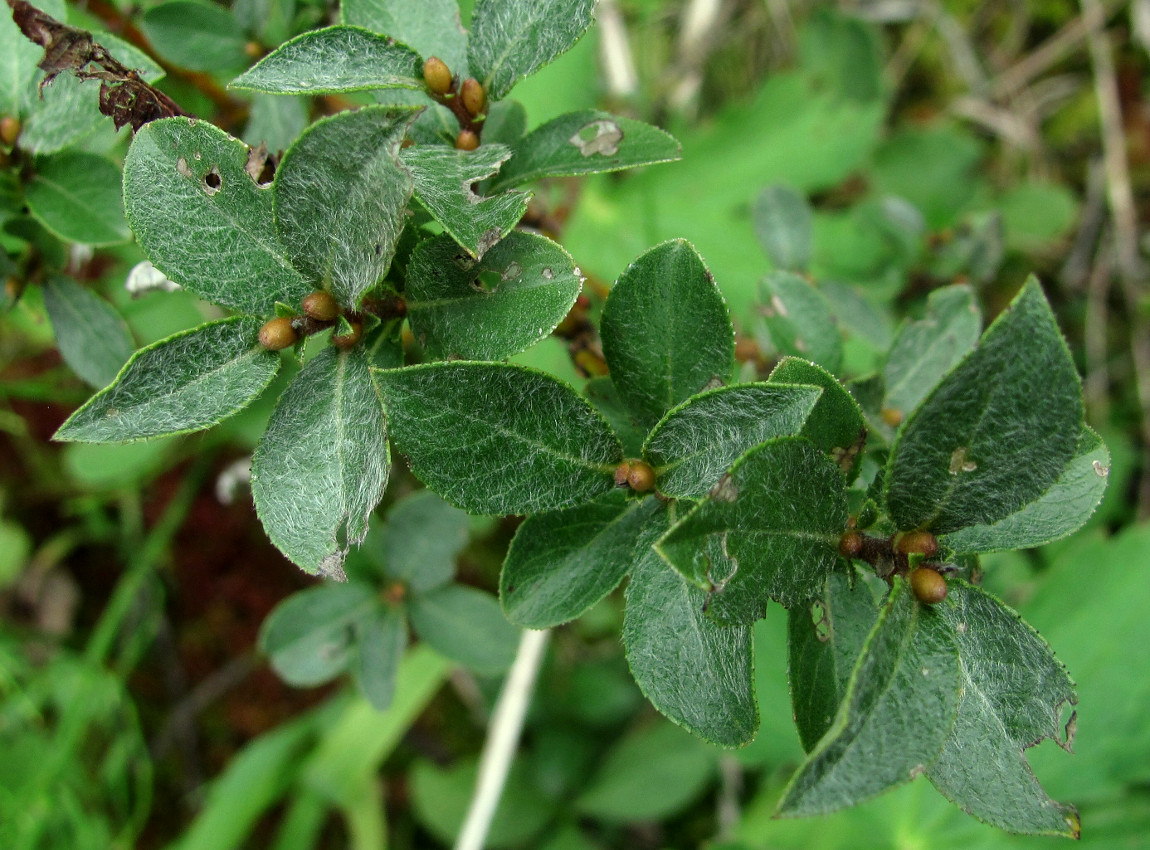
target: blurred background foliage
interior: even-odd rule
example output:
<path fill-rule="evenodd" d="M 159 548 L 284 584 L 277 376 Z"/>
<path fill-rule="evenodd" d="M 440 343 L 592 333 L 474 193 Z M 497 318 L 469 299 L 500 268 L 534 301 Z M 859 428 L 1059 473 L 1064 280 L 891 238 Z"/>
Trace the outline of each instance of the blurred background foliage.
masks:
<path fill-rule="evenodd" d="M 594 306 L 630 260 L 658 241 L 685 236 L 705 256 L 737 319 L 744 361 L 764 357 L 757 290 L 771 263 L 756 237 L 756 206 L 764 187 L 782 185 L 810 200 L 814 241 L 810 266 L 844 339 L 841 374 L 856 378 L 876 369 L 902 318 L 920 314 L 927 292 L 958 279 L 973 283 L 992 316 L 1034 270 L 1040 275 L 1084 375 L 1089 417 L 1114 454 L 1108 495 L 1088 530 L 1061 544 L 983 559 L 985 581 L 1041 631 L 1079 682 L 1077 754 L 1070 758 L 1049 742 L 1030 752 L 1035 771 L 1053 797 L 1080 805 L 1085 847 L 1143 847 L 1150 827 L 1150 655 L 1150 593 L 1145 592 L 1150 553 L 1150 296 L 1143 264 L 1150 207 L 1150 1 L 909 0 L 601 0 L 598 24 L 575 49 L 514 90 L 533 126 L 569 110 L 598 106 L 661 124 L 683 141 L 683 161 L 638 172 L 540 184 L 530 216 L 562 241 L 587 274 Z M 244 413 L 207 433 L 125 446 L 52 445 L 51 432 L 133 349 L 216 315 L 184 291 L 138 290 L 143 270 L 118 204 L 118 168 L 130 139 L 95 112 L 95 89 L 63 76 L 36 99 L 33 79 L 14 76 L 0 91 L 0 159 L 0 237 L 7 313 L 0 322 L 0 847 L 11 848 L 416 848 L 449 846 L 462 819 L 499 677 L 451 662 L 452 642 L 413 645 L 401 660 L 392 708 L 381 714 L 343 680 L 300 690 L 283 684 L 256 647 L 260 623 L 281 600 L 314 583 L 277 554 L 259 529 L 241 473 L 283 381 Z M 773 804 L 802 753 L 791 720 L 785 668 L 785 616 L 778 606 L 755 628 L 762 729 L 752 746 L 728 753 L 698 741 L 655 715 L 630 678 L 619 645 L 620 593 L 555 634 L 522 745 L 488 845 L 494 848 L 1015 848 L 1058 840 L 1012 838 L 972 821 L 922 782 L 823 820 L 772 821 Z M 44 1 L 41 7 L 96 36 L 184 106 L 246 140 L 284 149 L 309 120 L 367 99 L 248 97 L 225 90 L 226 82 L 269 48 L 334 16 L 322 0 L 145 0 Z M 458 583 L 491 591 L 515 522 L 473 519 L 454 563 Z M 581 383 L 562 340 L 553 337 L 517 358 Z M 16 68 L 39 55 L 4 21 L 0 48 Z M 398 472 L 383 510 L 417 485 Z"/>

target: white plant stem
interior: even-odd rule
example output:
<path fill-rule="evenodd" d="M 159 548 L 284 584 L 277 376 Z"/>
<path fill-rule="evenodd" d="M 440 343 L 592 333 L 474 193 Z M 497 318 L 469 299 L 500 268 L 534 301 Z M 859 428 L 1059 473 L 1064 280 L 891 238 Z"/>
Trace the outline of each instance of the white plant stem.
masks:
<path fill-rule="evenodd" d="M 476 784 L 469 808 L 454 850 L 482 850 L 493 818 L 495 814 L 516 749 L 550 632 L 546 630 L 524 630 L 515 659 L 496 704 L 490 723 L 487 738 L 481 756 Z"/>

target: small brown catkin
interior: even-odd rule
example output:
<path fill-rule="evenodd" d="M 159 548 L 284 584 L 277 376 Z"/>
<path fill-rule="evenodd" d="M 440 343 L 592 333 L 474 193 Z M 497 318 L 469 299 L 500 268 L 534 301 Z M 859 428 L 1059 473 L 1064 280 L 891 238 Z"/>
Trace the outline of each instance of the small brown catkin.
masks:
<path fill-rule="evenodd" d="M 347 350 L 353 347 L 358 343 L 362 336 L 363 328 L 362 323 L 357 321 L 349 321 L 351 330 L 343 334 L 333 334 L 331 341 L 333 345 L 343 350 Z"/>
<path fill-rule="evenodd" d="M 478 135 L 474 132 L 470 130 L 463 130 L 458 135 L 455 142 L 455 147 L 460 150 L 468 151 L 472 151 L 478 148 L 480 143 Z"/>
<path fill-rule="evenodd" d="M 340 315 L 340 308 L 334 297 L 328 292 L 321 290 L 317 290 L 304 297 L 301 304 L 304 314 L 316 320 L 326 322 L 335 320 Z"/>
<path fill-rule="evenodd" d="M 288 348 L 296 343 L 298 339 L 298 335 L 292 324 L 292 320 L 287 317 L 279 317 L 270 320 L 263 325 L 259 333 L 259 342 L 266 350 L 277 351 Z"/>
<path fill-rule="evenodd" d="M 922 530 L 904 532 L 898 537 L 895 544 L 896 551 L 901 554 L 921 554 L 928 558 L 932 557 L 938 553 L 939 547 L 937 539 L 932 533 Z"/>
<path fill-rule="evenodd" d="M 933 605 L 940 603 L 946 598 L 948 591 L 946 580 L 939 572 L 928 567 L 919 567 L 910 574 L 910 584 L 915 597 L 924 604 Z"/>
<path fill-rule="evenodd" d="M 447 65 L 439 57 L 431 56 L 425 63 L 423 70 L 424 81 L 432 93 L 443 96 L 452 90 L 453 76 Z"/>
<path fill-rule="evenodd" d="M 851 558 L 855 557 L 861 552 L 863 545 L 863 537 L 861 533 L 852 530 L 843 533 L 840 539 L 838 549 L 840 554 L 844 557 Z"/>
<path fill-rule="evenodd" d="M 469 115 L 474 118 L 483 113 L 486 107 L 486 93 L 482 85 L 474 78 L 468 78 L 461 83 L 460 98 L 462 104 Z"/>
<path fill-rule="evenodd" d="M 655 486 L 656 477 L 653 467 L 641 460 L 630 461 L 630 470 L 626 481 L 634 492 L 647 492 Z"/>

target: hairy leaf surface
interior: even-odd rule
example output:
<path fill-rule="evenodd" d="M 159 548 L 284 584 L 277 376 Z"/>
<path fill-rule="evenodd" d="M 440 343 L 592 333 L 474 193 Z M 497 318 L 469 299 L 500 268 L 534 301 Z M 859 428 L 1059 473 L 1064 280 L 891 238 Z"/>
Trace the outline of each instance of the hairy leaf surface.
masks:
<path fill-rule="evenodd" d="M 939 758 L 927 773 L 934 785 L 953 802 L 981 820 L 1013 832 L 1066 835 L 1078 838 L 1079 826 L 1077 812 L 1048 798 L 1026 763 L 1023 750 L 1049 737 L 1067 746 L 1059 718 L 1061 706 L 1078 702 L 1073 681 L 1043 639 L 1013 611 L 989 594 L 958 579 L 950 579 L 948 598 L 938 609 L 959 649 L 961 687 L 957 718 Z"/>
<path fill-rule="evenodd" d="M 438 359 L 459 358 L 497 361 L 522 351 L 550 334 L 574 304 L 583 281 L 571 257 L 558 244 L 536 233 L 512 232 L 477 261 L 467 256 L 451 238 L 445 235 L 424 240 L 415 248 L 407 268 L 406 304 L 413 333 L 430 356 Z"/>
<path fill-rule="evenodd" d="M 561 509 L 592 500 L 613 488 L 613 469 L 622 459 L 622 447 L 601 416 L 570 387 L 550 376 L 519 366 L 470 362 L 450 362 L 376 372 L 396 445 L 409 457 L 414 473 L 442 497 L 473 514 L 528 514 Z"/>
<path fill-rule="evenodd" d="M 1079 379 L 1068 350 L 1037 280 L 1032 277 L 1005 312 L 989 327 L 975 350 L 946 376 L 905 424 L 892 451 L 886 474 L 886 499 L 890 515 L 900 529 L 927 528 L 939 535 L 969 526 L 997 523 L 1031 502 L 1055 483 L 1074 454 L 1083 425 L 1083 409 Z"/>
<path fill-rule="evenodd" d="M 753 447 L 773 437 L 799 434 L 821 394 L 820 387 L 759 383 L 717 388 L 692 397 L 671 410 L 652 430 L 643 448 L 643 455 L 656 472 L 658 489 L 663 494 L 677 498 L 698 499 L 706 495 L 740 456 Z"/>
<path fill-rule="evenodd" d="M 396 159 L 406 127 L 414 115 L 410 110 L 379 107 L 365 107 L 316 121 L 289 149 L 275 174 L 275 226 L 296 267 L 313 281 L 330 284 L 333 295 L 344 307 L 355 308 L 362 296 L 388 271 L 404 222 L 404 210 L 412 189 L 411 177 Z"/>
<path fill-rule="evenodd" d="M 694 247 L 684 240 L 673 240 L 652 248 L 633 262 L 617 280 L 605 305 L 600 329 L 604 354 L 617 390 L 641 424 L 650 428 L 671 408 L 699 392 L 729 382 L 734 368 L 734 333 L 725 304 L 713 278 Z"/>
<path fill-rule="evenodd" d="M 382 496 L 387 481 L 390 461 L 383 412 L 363 349 L 342 352 L 330 346 L 306 364 L 281 397 L 252 460 L 252 486 L 257 512 L 270 540 L 305 572 L 343 579 L 343 560 L 350 546 L 360 543 L 367 533 L 369 517 Z"/>
<path fill-rule="evenodd" d="M 622 491 L 615 491 L 589 503 L 565 510 L 532 515 L 519 527 L 509 549 L 500 577 L 500 598 L 505 613 L 511 621 L 529 628 L 550 628 L 579 617 L 616 587 L 633 565 L 640 536 L 659 504 L 655 499 L 636 500 L 627 498 Z"/>
<path fill-rule="evenodd" d="M 414 50 L 387 37 L 356 26 L 337 25 L 304 33 L 282 44 L 229 84 L 229 88 L 278 94 L 320 94 L 392 88 L 422 89 L 422 62 Z"/>
<path fill-rule="evenodd" d="M 672 136 L 660 129 L 642 122 L 597 110 L 582 110 L 565 114 L 545 123 L 521 139 L 514 145 L 511 157 L 491 183 L 491 191 L 502 189 L 545 177 L 580 175 L 621 170 L 640 166 L 679 160 L 681 150 L 680 145 Z"/>
<path fill-rule="evenodd" d="M 883 373 L 886 389 L 885 406 L 908 416 L 950 370 L 977 345 L 982 328 L 981 317 L 970 286 L 957 285 L 940 288 L 931 293 L 927 301 L 926 315 L 920 320 L 910 320 L 903 325 L 891 346 Z"/>
<path fill-rule="evenodd" d="M 437 145 L 416 145 L 402 151 L 400 160 L 412 175 L 415 196 L 432 216 L 472 257 L 479 258 L 508 234 L 525 213 L 530 195 L 513 191 L 481 197 L 472 190 L 474 184 L 495 173 L 510 154 L 510 150 L 502 145 L 486 144 L 474 151 L 464 151 Z"/>
<path fill-rule="evenodd" d="M 468 46 L 468 58 L 472 74 L 485 87 L 491 100 L 502 100 L 517 81 L 550 62 L 573 45 L 591 24 L 595 0 L 478 0 L 473 13 Z"/>
<path fill-rule="evenodd" d="M 847 511 L 843 478 L 832 462 L 804 438 L 780 437 L 762 444 L 743 455 L 710 493 L 657 542 L 656 549 L 689 581 L 708 592 L 707 613 L 724 623 L 750 624 L 764 615 L 768 597 L 790 607 L 816 598 L 837 559 L 837 542 L 846 523 Z"/>
<path fill-rule="evenodd" d="M 651 526 L 639 550 L 627 589 L 623 637 L 628 663 L 637 684 L 653 705 L 673 722 L 710 741 L 733 748 L 748 743 L 758 730 L 759 719 L 754 687 L 754 662 L 752 632 L 750 626 L 721 626 L 705 614 L 706 594 L 683 579 L 658 556 L 649 543 L 669 525 L 665 511 Z"/>
<path fill-rule="evenodd" d="M 863 801 L 917 777 L 935 763 L 952 728 L 959 699 L 960 681 L 958 652 L 946 621 L 939 613 L 917 602 L 905 581 L 898 578 L 856 664 L 835 721 L 791 779 L 776 809 L 780 816 L 802 816 L 828 813 Z"/>
<path fill-rule="evenodd" d="M 242 312 L 265 316 L 273 315 L 275 301 L 296 304 L 312 287 L 292 266 L 288 253 L 273 230 L 271 187 L 258 185 L 245 168 L 249 154 L 247 146 L 206 122 L 174 117 L 148 123 L 136 133 L 124 165 L 124 198 L 127 218 L 140 245 L 156 267 L 197 296 Z"/>
<path fill-rule="evenodd" d="M 456 0 L 343 0 L 340 5 L 341 22 L 366 28 L 391 37 L 414 49 L 425 59 L 436 56 L 447 64 L 452 73 L 467 76 L 467 35 L 460 22 L 460 11 Z"/>
<path fill-rule="evenodd" d="M 823 390 L 800 433 L 829 455 L 850 482 L 856 477 L 861 453 L 866 436 L 863 414 L 858 404 L 848 390 L 829 372 L 813 363 L 799 358 L 788 357 L 779 362 L 767 380 L 772 383 L 813 385 Z"/>
<path fill-rule="evenodd" d="M 209 427 L 242 409 L 266 388 L 279 369 L 280 356 L 261 347 L 257 339 L 262 320 L 249 317 L 237 317 L 214 322 L 173 335 L 137 351 L 122 369 L 114 382 L 91 398 L 65 422 L 53 437 L 58 440 L 92 442 L 125 442 L 194 431 Z"/>

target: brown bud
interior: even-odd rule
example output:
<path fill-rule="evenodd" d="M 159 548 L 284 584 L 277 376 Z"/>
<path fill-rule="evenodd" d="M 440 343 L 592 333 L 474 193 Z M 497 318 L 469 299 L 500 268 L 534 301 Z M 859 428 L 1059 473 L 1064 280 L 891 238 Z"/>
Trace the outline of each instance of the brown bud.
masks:
<path fill-rule="evenodd" d="M 614 482 L 617 487 L 622 487 L 627 485 L 631 469 L 630 463 L 624 461 L 618 465 L 614 471 Z"/>
<path fill-rule="evenodd" d="M 339 305 L 329 292 L 317 290 L 304 297 L 301 304 L 304 314 L 316 320 L 324 322 L 332 321 L 338 317 L 340 313 Z"/>
<path fill-rule="evenodd" d="M 358 321 L 349 321 L 351 331 L 343 334 L 334 334 L 331 338 L 332 344 L 341 349 L 348 350 L 358 343 L 362 336 L 363 328 L 362 323 Z"/>
<path fill-rule="evenodd" d="M 910 579 L 911 587 L 917 599 L 925 604 L 933 605 L 945 600 L 948 591 L 945 578 L 937 571 L 928 567 L 920 567 L 911 572 Z"/>
<path fill-rule="evenodd" d="M 655 486 L 656 476 L 652 467 L 644 461 L 636 460 L 630 462 L 630 469 L 627 478 L 628 485 L 636 492 L 647 492 Z"/>
<path fill-rule="evenodd" d="M 453 80 L 452 73 L 446 64 L 437 57 L 433 56 L 426 60 L 423 70 L 424 80 L 431 92 L 438 95 L 444 95 L 451 91 Z"/>
<path fill-rule="evenodd" d="M 460 100 L 468 114 L 474 118 L 483 113 L 486 106 L 486 93 L 482 85 L 474 78 L 468 78 L 461 84 L 460 93 Z"/>
<path fill-rule="evenodd" d="M 844 533 L 840 538 L 838 549 L 841 555 L 848 558 L 852 558 L 856 556 L 861 552 L 863 545 L 863 537 L 861 533 L 852 530 Z"/>
<path fill-rule="evenodd" d="M 760 348 L 755 340 L 747 337 L 740 337 L 736 340 L 735 353 L 736 360 L 740 362 L 756 361 L 760 355 Z"/>
<path fill-rule="evenodd" d="M 295 344 L 298 339 L 298 335 L 292 324 L 292 320 L 287 317 L 277 317 L 264 324 L 259 333 L 259 343 L 268 350 L 277 351 L 287 348 Z"/>
<path fill-rule="evenodd" d="M 8 277 L 5 281 L 5 298 L 9 306 L 14 304 L 20 298 L 24 291 L 27 282 L 17 277 Z"/>
<path fill-rule="evenodd" d="M 938 542 L 934 535 L 927 531 L 921 530 L 903 532 L 898 537 L 895 543 L 895 550 L 901 554 L 921 554 L 929 558 L 937 554 L 939 550 Z"/>
<path fill-rule="evenodd" d="M 9 146 L 14 145 L 18 138 L 22 129 L 20 121 L 15 116 L 4 116 L 0 121 L 0 140 L 4 145 Z"/>
<path fill-rule="evenodd" d="M 455 147 L 460 150 L 469 151 L 475 150 L 480 144 L 478 135 L 474 132 L 470 130 L 463 130 L 458 135 L 455 142 Z"/>
<path fill-rule="evenodd" d="M 249 41 L 244 44 L 244 52 L 249 58 L 256 59 L 261 58 L 264 54 L 264 48 L 257 42 L 253 41 Z"/>
<path fill-rule="evenodd" d="M 903 415 L 900 410 L 892 408 L 885 408 L 880 411 L 880 416 L 884 423 L 893 428 L 897 428 L 903 421 Z"/>

